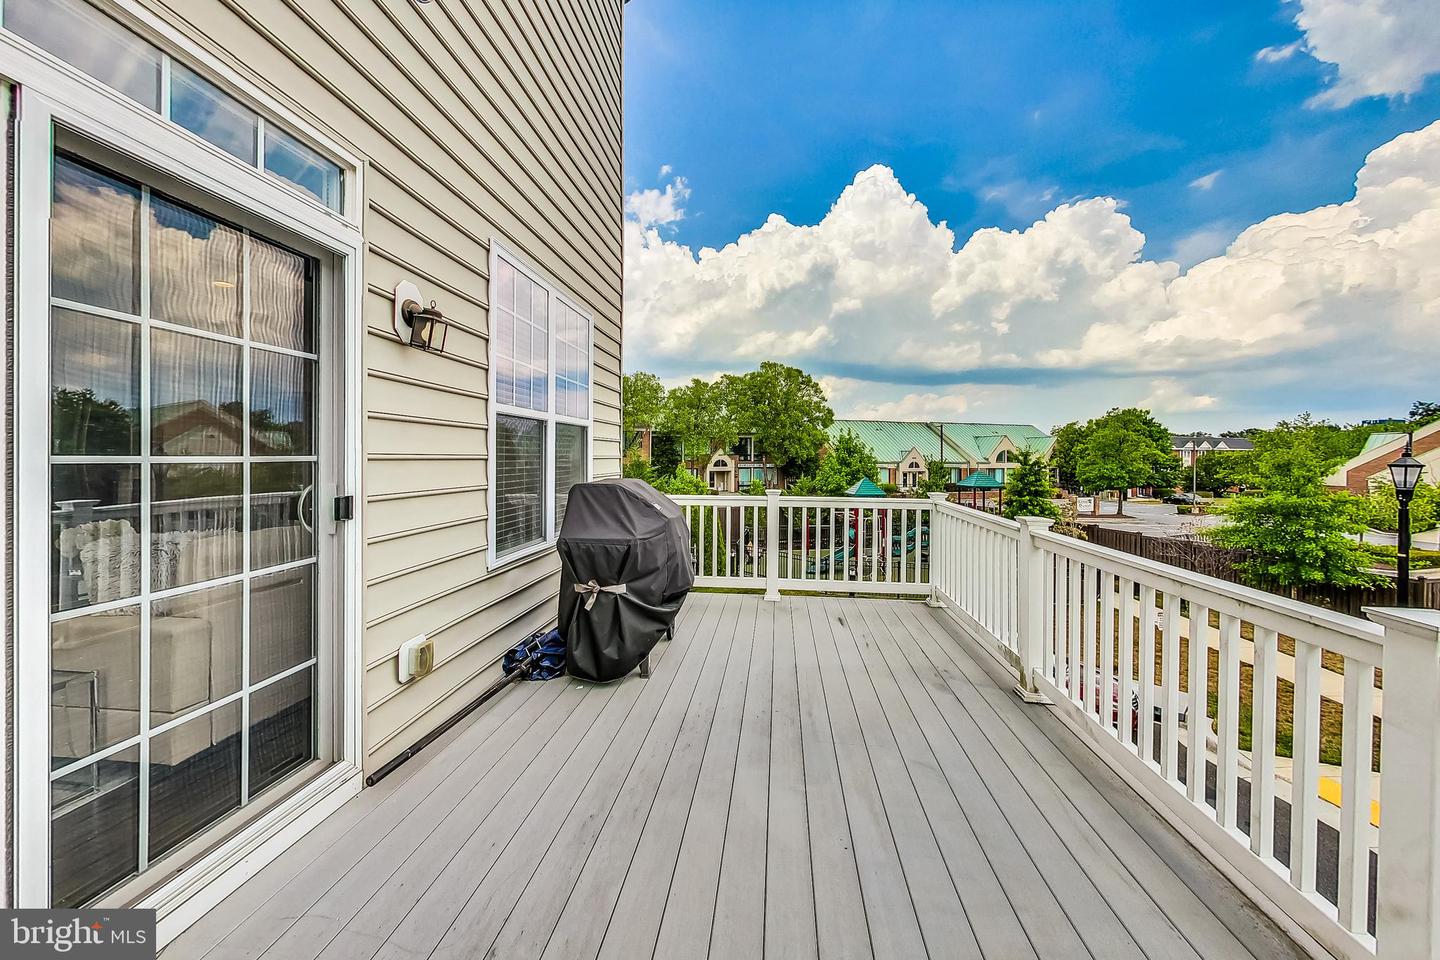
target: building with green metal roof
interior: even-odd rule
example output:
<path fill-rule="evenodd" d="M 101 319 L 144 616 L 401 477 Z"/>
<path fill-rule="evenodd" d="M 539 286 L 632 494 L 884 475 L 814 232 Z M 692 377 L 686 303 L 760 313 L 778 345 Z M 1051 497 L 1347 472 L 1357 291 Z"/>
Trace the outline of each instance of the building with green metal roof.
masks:
<path fill-rule="evenodd" d="M 949 481 L 957 483 L 975 471 L 988 471 L 1003 481 L 1012 454 L 1022 449 L 1048 456 L 1054 439 L 1033 425 L 1011 424 L 840 419 L 835 421 L 829 431 L 832 438 L 847 430 L 857 435 L 876 456 L 882 483 L 892 483 L 903 489 L 913 488 L 929 475 L 927 461 L 941 459 L 950 473 Z"/>

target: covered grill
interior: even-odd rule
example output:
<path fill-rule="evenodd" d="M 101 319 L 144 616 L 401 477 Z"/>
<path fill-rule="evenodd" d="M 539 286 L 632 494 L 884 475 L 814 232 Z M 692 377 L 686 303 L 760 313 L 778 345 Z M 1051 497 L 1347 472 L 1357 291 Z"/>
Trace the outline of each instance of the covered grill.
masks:
<path fill-rule="evenodd" d="M 567 644 L 567 671 L 578 678 L 603 682 L 620 678 L 642 663 L 656 643 L 667 635 L 693 582 L 689 534 L 681 508 L 641 479 L 626 478 L 578 484 L 570 489 L 558 546 L 562 567 L 558 627 Z"/>

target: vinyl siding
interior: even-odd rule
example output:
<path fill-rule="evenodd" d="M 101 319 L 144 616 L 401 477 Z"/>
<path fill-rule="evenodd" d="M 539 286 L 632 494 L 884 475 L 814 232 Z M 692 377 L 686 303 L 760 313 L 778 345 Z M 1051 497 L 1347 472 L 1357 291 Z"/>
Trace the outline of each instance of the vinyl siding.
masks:
<path fill-rule="evenodd" d="M 436 0 L 423 6 L 401 0 L 144 0 L 148 6 L 364 158 L 365 292 L 356 334 L 363 337 L 364 540 L 362 641 L 365 767 L 372 771 L 463 707 L 498 675 L 498 661 L 508 643 L 553 619 L 559 566 L 553 552 L 494 572 L 487 570 L 488 248 L 492 234 L 550 276 L 594 316 L 594 476 L 618 474 L 621 334 L 621 0 Z M 391 328 L 394 286 L 411 279 L 452 322 L 444 355 L 420 353 L 399 343 Z M 402 688 L 396 681 L 395 653 L 400 643 L 422 632 L 435 639 L 437 669 Z"/>

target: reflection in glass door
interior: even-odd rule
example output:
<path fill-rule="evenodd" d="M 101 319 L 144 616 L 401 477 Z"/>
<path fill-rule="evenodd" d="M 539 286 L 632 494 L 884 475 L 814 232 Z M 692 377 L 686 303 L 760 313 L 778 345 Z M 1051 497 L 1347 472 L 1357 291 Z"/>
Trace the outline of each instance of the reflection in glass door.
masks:
<path fill-rule="evenodd" d="M 50 609 L 52 903 L 77 907 L 129 879 L 316 756 L 317 542 L 313 522 L 317 471 L 314 261 L 65 154 L 54 159 L 51 235 Z"/>

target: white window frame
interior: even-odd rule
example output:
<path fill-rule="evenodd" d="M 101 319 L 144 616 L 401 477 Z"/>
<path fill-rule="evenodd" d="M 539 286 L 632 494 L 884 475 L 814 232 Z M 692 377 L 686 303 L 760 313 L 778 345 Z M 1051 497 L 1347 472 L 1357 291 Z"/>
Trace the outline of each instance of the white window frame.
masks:
<path fill-rule="evenodd" d="M 365 241 L 357 225 L 260 171 L 244 165 L 190 133 L 13 34 L 0 29 L 0 60 L 5 78 L 19 86 L 15 293 L 16 315 L 49 317 L 49 191 L 27 192 L 25 186 L 47 178 L 53 150 L 49 125 L 53 122 L 162 174 L 173 176 L 222 203 L 228 203 L 336 256 L 339 262 L 331 336 L 354 329 L 365 287 L 361 268 Z M 337 723 L 332 766 L 264 812 L 187 867 L 148 892 L 136 906 L 157 909 L 161 946 L 361 789 L 360 533 L 364 506 L 357 501 L 353 523 L 322 528 L 336 541 L 337 582 L 345 594 L 337 603 L 338 650 L 330 670 Z M 49 906 L 49 830 L 36 828 L 49 822 L 49 747 L 48 648 L 23 639 L 48 636 L 48 563 L 16 566 L 16 597 L 42 597 L 40 602 L 18 603 L 13 633 L 17 695 L 14 714 L 16 753 L 9 759 L 15 771 L 15 907 Z M 43 362 L 15 363 L 16 424 L 46 424 L 42 429 L 17 429 L 15 503 L 48 499 L 49 365 Z M 360 337 L 345 335 L 333 354 L 344 409 L 336 425 L 344 454 L 336 463 L 338 483 L 322 497 L 360 491 Z M 141 36 L 168 42 L 215 80 L 252 91 L 265 108 L 284 116 L 287 110 L 129 0 L 116 0 L 149 28 Z M 16 555 L 41 555 L 49 537 L 43 512 L 31 511 L 17 518 L 15 541 Z M 16 357 L 48 357 L 48 323 L 17 326 Z M 346 180 L 347 209 L 363 197 L 360 160 L 337 150 Z"/>
<path fill-rule="evenodd" d="M 562 302 L 584 320 L 587 333 L 587 367 L 590 373 L 585 417 L 579 418 L 559 414 L 556 409 L 556 352 L 557 336 L 554 310 L 547 308 L 547 403 L 544 411 L 502 404 L 496 400 L 498 367 L 493 356 L 487 357 L 488 373 L 487 543 L 488 571 L 494 571 L 528 559 L 554 548 L 558 537 L 555 506 L 555 478 L 556 424 L 568 424 L 582 427 L 586 430 L 584 482 L 592 479 L 594 470 L 594 375 L 595 329 L 594 315 L 564 288 L 498 238 L 491 236 L 489 244 L 489 282 L 487 305 L 497 300 L 499 263 L 502 258 L 519 273 L 546 291 L 551 303 Z M 540 541 L 500 554 L 497 549 L 497 421 L 501 414 L 542 422 L 545 426 L 543 465 L 544 535 Z M 487 321 L 487 330 L 494 330 L 493 318 Z"/>

